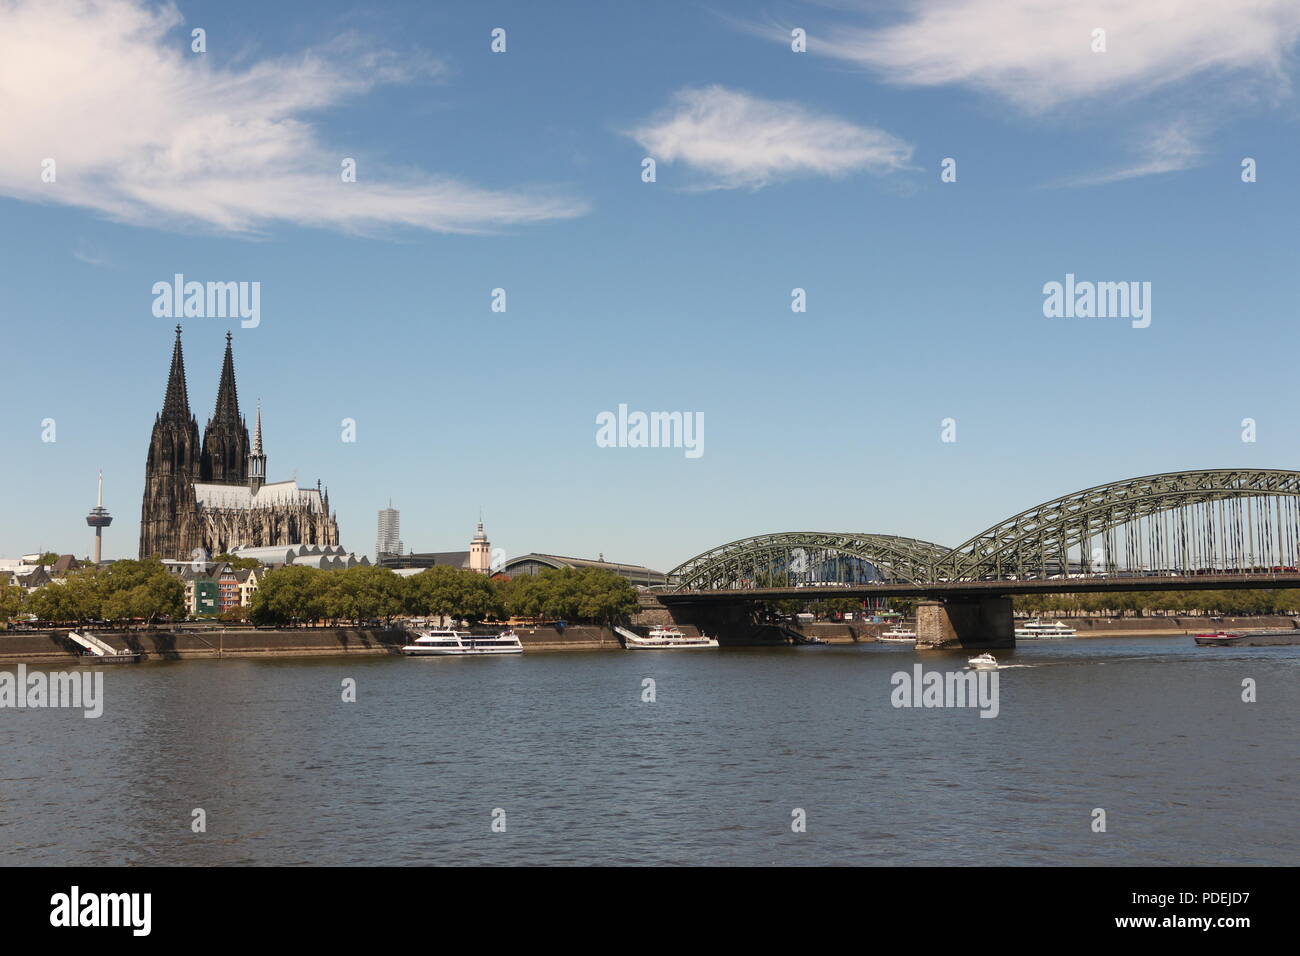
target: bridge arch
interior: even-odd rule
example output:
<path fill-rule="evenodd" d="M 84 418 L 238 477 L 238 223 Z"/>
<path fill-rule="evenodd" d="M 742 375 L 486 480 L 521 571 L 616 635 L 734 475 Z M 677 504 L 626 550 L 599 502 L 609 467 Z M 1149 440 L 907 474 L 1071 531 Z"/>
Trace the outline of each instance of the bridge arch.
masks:
<path fill-rule="evenodd" d="M 890 535 L 817 532 L 781 532 L 754 536 L 727 543 L 695 556 L 669 572 L 669 580 L 679 590 L 713 590 L 762 586 L 764 579 L 784 575 L 789 584 L 792 577 L 802 576 L 815 581 L 820 570 L 839 557 L 869 565 L 882 580 L 906 583 L 924 582 L 938 560 L 951 551 L 947 548 L 931 542 Z"/>
<path fill-rule="evenodd" d="M 1300 557 L 1300 472 L 1274 469 L 1212 469 L 1157 474 L 1096 486 L 1042 503 L 994 525 L 943 555 L 932 565 L 932 581 L 965 581 L 1127 571 L 1162 573 L 1295 567 Z"/>
<path fill-rule="evenodd" d="M 871 533 L 781 532 L 743 538 L 703 552 L 669 572 L 670 587 L 680 590 L 723 590 L 762 587 L 760 578 L 815 581 L 817 564 L 839 557 L 871 566 L 879 581 L 903 584 L 934 584 L 1102 575 L 1165 576 L 1268 571 L 1294 572 L 1300 565 L 1300 471 L 1275 469 L 1209 469 L 1156 474 L 1098 485 L 1048 501 L 1009 517 L 952 549 L 925 540 Z"/>

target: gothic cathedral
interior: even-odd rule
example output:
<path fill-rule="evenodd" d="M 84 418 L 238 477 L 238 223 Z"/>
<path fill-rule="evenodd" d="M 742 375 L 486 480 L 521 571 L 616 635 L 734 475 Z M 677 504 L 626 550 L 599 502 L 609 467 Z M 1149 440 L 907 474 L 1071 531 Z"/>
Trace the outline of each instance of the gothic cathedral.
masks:
<path fill-rule="evenodd" d="M 213 416 L 208 422 L 200 444 L 197 423 L 189 408 L 180 329 L 178 324 L 163 408 L 155 418 L 147 460 L 141 522 L 140 557 L 186 560 L 226 553 L 237 548 L 302 544 L 339 545 L 336 517 L 330 513 L 328 491 L 298 487 L 295 480 L 267 484 L 260 404 L 251 447 L 247 426 L 240 414 L 229 332 Z"/>

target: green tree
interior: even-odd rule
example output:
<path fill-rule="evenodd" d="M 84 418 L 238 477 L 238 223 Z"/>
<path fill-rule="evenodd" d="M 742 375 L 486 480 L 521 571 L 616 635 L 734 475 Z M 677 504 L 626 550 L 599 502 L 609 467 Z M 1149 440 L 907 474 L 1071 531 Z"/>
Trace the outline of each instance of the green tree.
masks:
<path fill-rule="evenodd" d="M 324 596 L 325 616 L 333 620 L 361 621 L 382 618 L 389 622 L 393 616 L 402 613 L 406 605 L 407 590 L 402 581 L 392 570 L 373 566 L 358 566 L 346 570 L 329 572 L 324 580 L 325 585 Z"/>
<path fill-rule="evenodd" d="M 0 582 L 0 625 L 4 624 L 16 617 L 22 612 L 26 594 L 22 587 Z"/>
<path fill-rule="evenodd" d="M 444 565 L 435 565 L 405 580 L 406 609 L 414 614 L 424 616 L 442 616 L 466 620 L 472 623 L 500 617 L 504 614 L 503 589 L 484 575 L 470 570 Z"/>
<path fill-rule="evenodd" d="M 637 591 L 627 580 L 609 570 L 597 568 L 545 569 L 535 575 L 524 575 L 512 581 L 502 589 L 506 609 L 514 616 L 544 620 L 559 620 L 611 624 L 634 614 L 638 608 Z"/>
<path fill-rule="evenodd" d="M 53 581 L 36 590 L 28 597 L 28 607 L 40 620 L 78 623 L 101 618 L 105 592 L 105 579 L 101 569 L 89 568 L 74 572 L 59 580 Z"/>
<path fill-rule="evenodd" d="M 574 615 L 578 620 L 607 625 L 612 625 L 629 617 L 639 609 L 636 589 L 624 578 L 609 570 L 597 568 L 586 568 L 577 571 L 576 592 L 577 601 Z"/>
<path fill-rule="evenodd" d="M 277 625 L 312 622 L 327 617 L 326 592 L 329 584 L 324 577 L 332 572 L 302 566 L 289 565 L 266 572 L 260 580 L 250 617 L 257 624 Z"/>
<path fill-rule="evenodd" d="M 102 601 L 101 616 L 108 619 L 141 618 L 150 624 L 161 618 L 179 619 L 185 616 L 184 584 L 156 559 L 140 560 L 120 560 L 107 565 L 100 574 L 99 589 Z M 89 572 L 83 571 L 76 574 L 77 579 Z M 92 574 L 100 569 L 88 569 Z"/>

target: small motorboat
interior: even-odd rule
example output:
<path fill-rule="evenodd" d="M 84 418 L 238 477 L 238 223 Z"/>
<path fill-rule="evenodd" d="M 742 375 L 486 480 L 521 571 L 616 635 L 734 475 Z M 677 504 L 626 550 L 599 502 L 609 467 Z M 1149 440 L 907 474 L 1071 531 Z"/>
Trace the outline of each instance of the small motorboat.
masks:
<path fill-rule="evenodd" d="M 968 659 L 968 664 L 970 668 L 977 670 L 996 670 L 999 666 L 996 658 L 988 652 Z"/>
<path fill-rule="evenodd" d="M 1212 634 L 1195 634 L 1195 644 L 1202 646 L 1242 647 L 1300 646 L 1300 629 L 1288 629 L 1286 630 L 1265 630 L 1240 633 L 1228 632 L 1220 632 Z"/>
<path fill-rule="evenodd" d="M 1194 635 L 1195 644 L 1203 646 L 1232 646 L 1240 643 L 1244 635 L 1237 633 L 1220 631 L 1215 633 L 1199 633 Z"/>

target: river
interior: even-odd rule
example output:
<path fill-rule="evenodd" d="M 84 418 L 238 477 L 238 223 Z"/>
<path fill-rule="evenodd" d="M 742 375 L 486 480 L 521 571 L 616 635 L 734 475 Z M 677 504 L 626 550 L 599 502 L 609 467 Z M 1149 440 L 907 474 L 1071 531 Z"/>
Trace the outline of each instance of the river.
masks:
<path fill-rule="evenodd" d="M 69 709 L 0 709 L 0 862 L 6 865 L 443 864 L 944 864 L 1292 864 L 1300 862 L 1300 800 L 1297 796 L 1300 648 L 1199 649 L 1182 637 L 1085 639 L 1021 644 L 998 673 L 997 717 L 983 718 L 976 709 L 893 707 L 893 675 L 922 660 L 926 669 L 961 669 L 967 656 L 880 645 L 697 651 L 536 653 L 493 659 L 338 658 L 167 662 L 104 668 L 104 713 L 95 720 Z M 1255 681 L 1257 703 L 1242 702 L 1245 678 Z M 342 700 L 348 679 L 355 681 L 356 702 Z M 1105 811 L 1105 832 L 1095 832 L 1096 809 Z M 206 832 L 193 832 L 200 809 Z"/>

